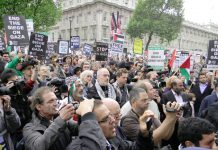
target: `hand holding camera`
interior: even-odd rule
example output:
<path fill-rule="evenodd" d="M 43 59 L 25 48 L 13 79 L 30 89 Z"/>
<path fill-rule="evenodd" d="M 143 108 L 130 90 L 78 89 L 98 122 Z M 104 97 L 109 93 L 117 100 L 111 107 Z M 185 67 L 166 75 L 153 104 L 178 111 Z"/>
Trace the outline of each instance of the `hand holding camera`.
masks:
<path fill-rule="evenodd" d="M 66 121 L 70 119 L 75 112 L 75 110 L 72 104 L 69 104 L 65 105 L 61 110 L 60 108 L 59 114 L 62 119 Z"/>
<path fill-rule="evenodd" d="M 170 118 L 176 117 L 177 112 L 179 112 L 181 107 L 180 108 L 180 104 L 176 102 L 168 102 L 167 104 L 163 106 L 164 114 L 165 112 L 166 117 L 172 117 Z"/>

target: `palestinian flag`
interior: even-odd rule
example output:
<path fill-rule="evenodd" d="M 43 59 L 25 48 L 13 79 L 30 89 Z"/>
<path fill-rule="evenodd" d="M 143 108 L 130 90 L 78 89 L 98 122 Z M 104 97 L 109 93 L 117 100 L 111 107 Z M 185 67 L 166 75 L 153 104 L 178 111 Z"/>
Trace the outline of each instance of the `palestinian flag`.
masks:
<path fill-rule="evenodd" d="M 117 43 L 124 44 L 124 37 L 125 39 L 124 35 L 120 34 L 114 34 L 113 38 L 114 36 L 114 42 Z"/>
<path fill-rule="evenodd" d="M 181 75 L 185 77 L 187 82 L 190 78 L 190 59 L 191 55 L 189 55 L 187 59 L 184 61 L 180 67 L 180 71 Z"/>
<path fill-rule="evenodd" d="M 172 56 L 168 63 L 169 67 L 172 68 L 175 60 L 176 60 L 176 49 L 175 49 L 172 54 Z"/>

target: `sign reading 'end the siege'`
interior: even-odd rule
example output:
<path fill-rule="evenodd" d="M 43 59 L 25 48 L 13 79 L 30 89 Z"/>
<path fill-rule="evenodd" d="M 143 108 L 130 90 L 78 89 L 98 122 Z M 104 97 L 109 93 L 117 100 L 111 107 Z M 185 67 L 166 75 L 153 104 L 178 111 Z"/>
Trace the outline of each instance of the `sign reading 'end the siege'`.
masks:
<path fill-rule="evenodd" d="M 210 40 L 209 43 L 208 55 L 207 62 L 207 69 L 210 70 L 217 70 L 218 66 L 218 40 Z"/>
<path fill-rule="evenodd" d="M 38 59 L 43 60 L 44 60 L 47 47 L 48 36 L 42 34 L 36 33 L 32 33 L 30 39 L 29 49 L 29 53 L 34 56 L 38 56 Z"/>
<path fill-rule="evenodd" d="M 29 39 L 27 29 L 25 18 L 22 16 L 8 15 L 4 15 L 6 16 L 3 16 L 4 25 L 6 33 L 7 40 L 7 44 L 10 45 L 19 46 L 28 45 L 29 41 Z"/>

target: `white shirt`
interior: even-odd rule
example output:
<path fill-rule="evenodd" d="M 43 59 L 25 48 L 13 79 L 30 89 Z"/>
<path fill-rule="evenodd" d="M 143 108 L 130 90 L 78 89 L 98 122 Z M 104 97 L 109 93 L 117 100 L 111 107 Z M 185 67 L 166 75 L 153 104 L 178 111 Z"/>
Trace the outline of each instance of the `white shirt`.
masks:
<path fill-rule="evenodd" d="M 182 97 L 181 94 L 179 95 L 172 90 L 172 91 L 174 95 L 176 100 L 181 106 L 184 105 L 184 102 Z"/>

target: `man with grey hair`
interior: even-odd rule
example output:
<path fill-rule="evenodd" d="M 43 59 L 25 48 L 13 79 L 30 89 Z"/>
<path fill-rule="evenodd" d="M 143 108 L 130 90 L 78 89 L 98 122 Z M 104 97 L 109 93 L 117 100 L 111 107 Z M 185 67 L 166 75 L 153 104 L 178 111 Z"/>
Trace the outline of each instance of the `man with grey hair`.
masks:
<path fill-rule="evenodd" d="M 93 87 L 89 88 L 87 93 L 87 97 L 90 98 L 94 98 L 100 100 L 102 100 L 104 98 L 109 98 L 116 99 L 116 94 L 114 89 L 112 85 L 109 83 L 110 75 L 109 71 L 105 68 L 102 68 L 97 71 L 97 78 Z"/>
<path fill-rule="evenodd" d="M 128 140 L 135 141 L 137 137 L 137 135 L 139 131 L 139 117 L 146 111 L 151 111 L 148 108 L 149 102 L 150 100 L 145 90 L 141 88 L 133 88 L 130 92 L 130 98 L 131 110 L 126 116 L 122 118 L 121 123 L 121 124 L 128 139 Z M 169 139 L 172 135 L 177 118 L 176 115 L 176 111 L 172 112 L 169 112 L 165 111 L 166 107 L 175 110 L 179 110 L 180 108 L 179 104 L 175 102 L 172 103 L 168 103 L 163 107 L 166 117 L 165 119 L 160 126 L 153 130 L 153 139 L 155 144 L 157 144 L 162 141 L 161 140 L 165 139 L 165 140 Z M 146 124 L 148 124 L 148 126 L 152 127 L 156 120 L 155 117 L 154 117 L 147 120 Z"/>
<path fill-rule="evenodd" d="M 71 141 L 71 138 L 74 134 L 74 136 L 78 134 L 77 125 L 70 125 L 68 120 L 70 119 L 75 112 L 72 104 L 68 104 L 58 111 L 57 97 L 56 96 L 54 92 L 48 87 L 42 87 L 38 89 L 37 90 L 33 96 L 33 100 L 31 105 L 33 112 L 32 119 L 30 123 L 26 124 L 24 128 L 23 129 L 23 134 L 25 141 L 25 148 L 31 150 L 46 150 L 50 149 L 55 150 L 65 149 L 67 146 Z"/>

